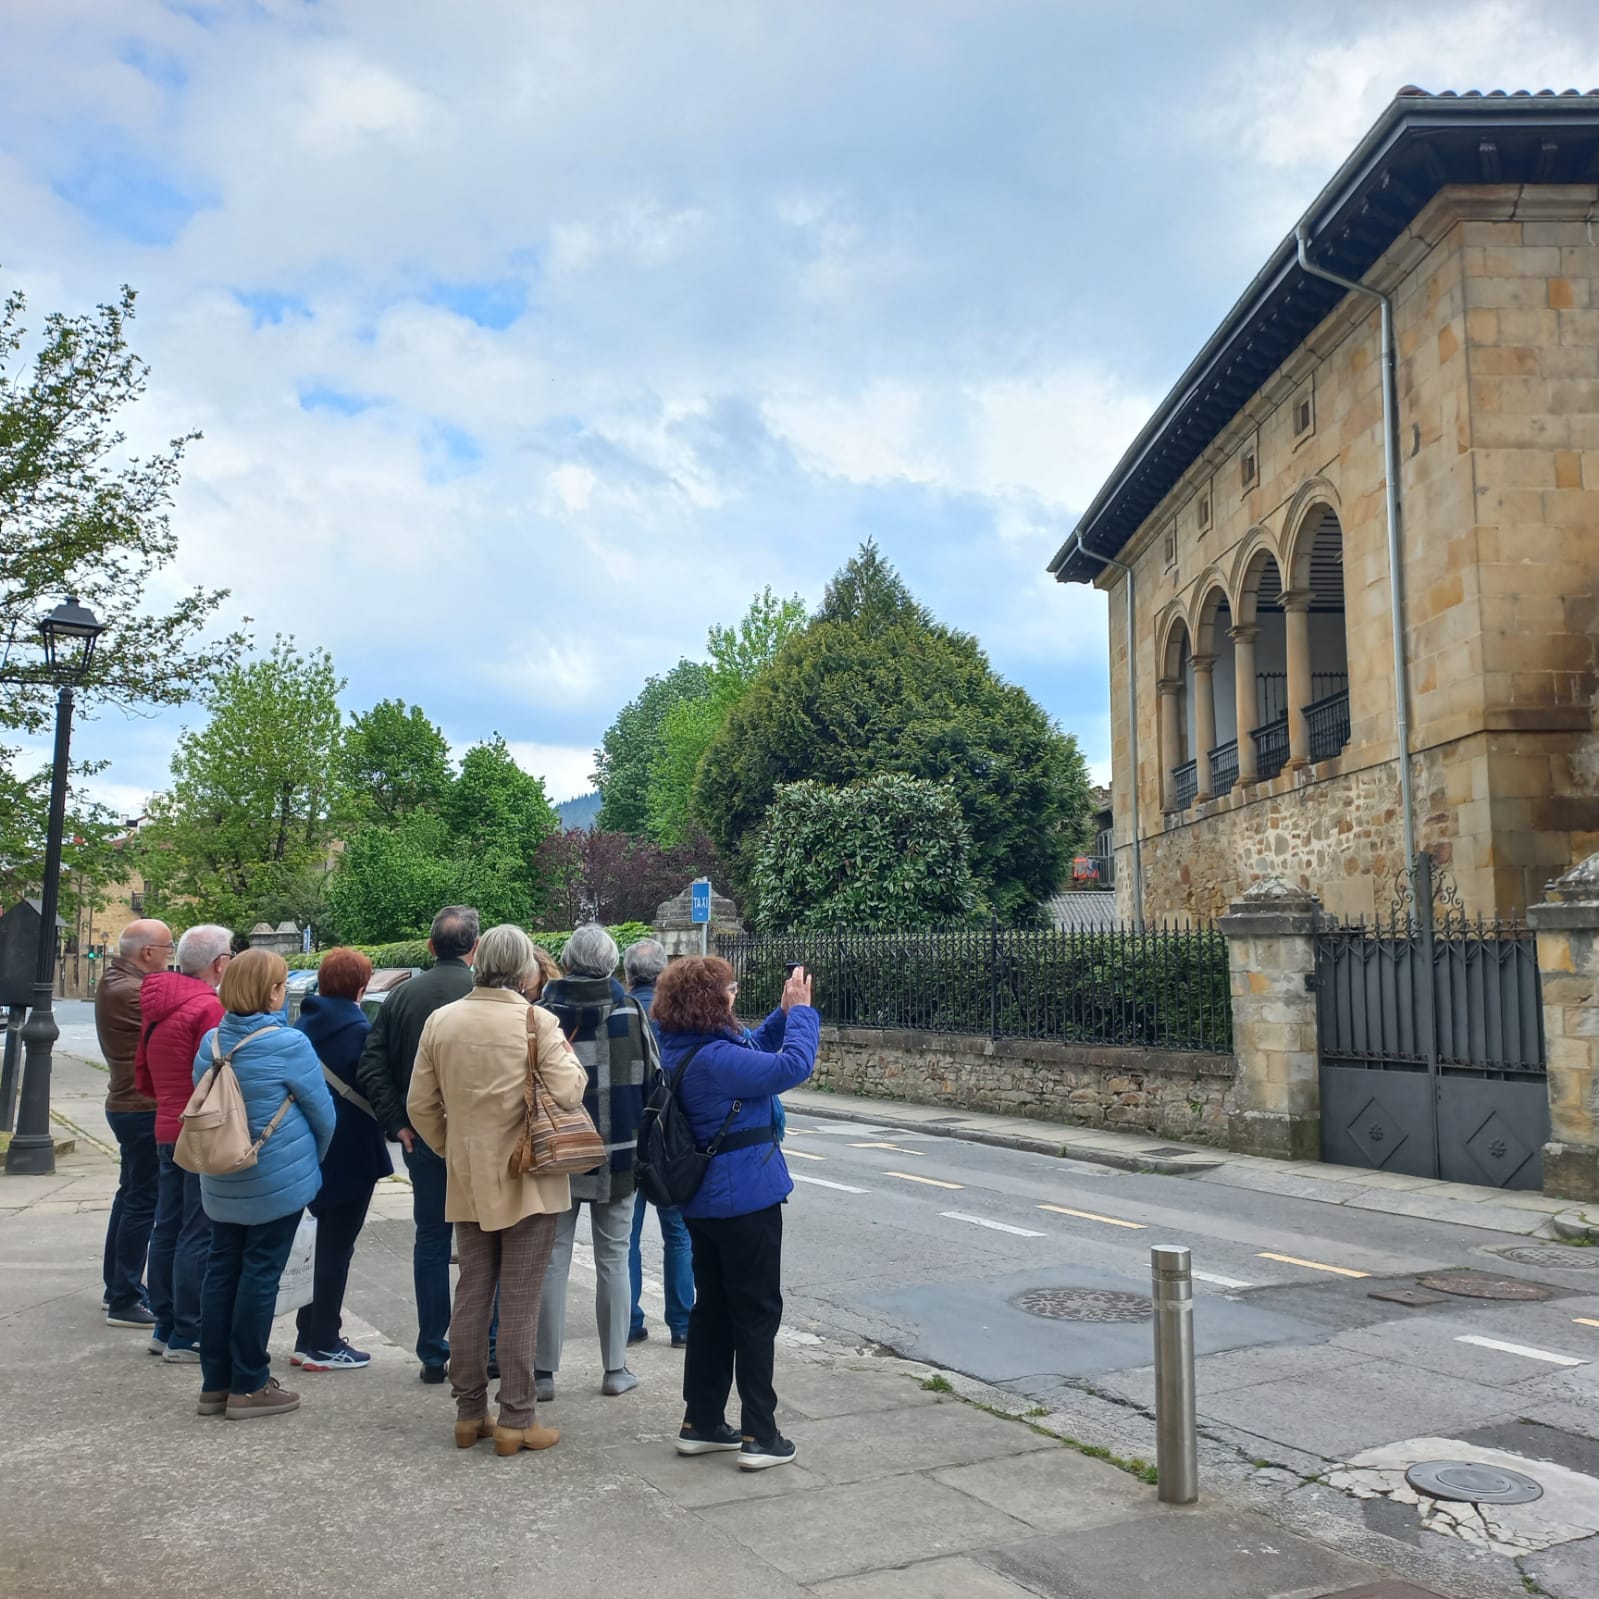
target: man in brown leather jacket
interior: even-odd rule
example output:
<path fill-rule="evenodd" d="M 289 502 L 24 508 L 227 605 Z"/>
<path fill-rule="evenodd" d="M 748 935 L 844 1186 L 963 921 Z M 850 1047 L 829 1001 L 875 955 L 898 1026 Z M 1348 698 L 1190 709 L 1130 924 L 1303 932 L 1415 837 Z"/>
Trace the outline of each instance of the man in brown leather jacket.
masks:
<path fill-rule="evenodd" d="M 167 968 L 174 951 L 173 935 L 163 922 L 147 919 L 132 922 L 121 935 L 118 954 L 110 958 L 94 995 L 97 1036 L 110 1079 L 105 1105 L 108 1123 L 122 1151 L 119 1184 L 110 1217 L 103 1266 L 107 1324 L 150 1330 L 154 1319 L 146 1305 L 143 1280 L 157 1197 L 159 1166 L 155 1138 L 155 1103 L 135 1087 L 135 1062 L 141 1029 L 140 991 L 145 975 Z"/>

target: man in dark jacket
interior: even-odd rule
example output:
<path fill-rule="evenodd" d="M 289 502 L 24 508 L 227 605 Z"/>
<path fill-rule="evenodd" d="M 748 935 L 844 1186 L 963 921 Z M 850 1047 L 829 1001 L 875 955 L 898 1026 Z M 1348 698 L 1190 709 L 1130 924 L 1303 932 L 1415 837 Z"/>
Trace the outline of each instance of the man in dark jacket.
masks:
<path fill-rule="evenodd" d="M 169 928 L 159 920 L 143 919 L 130 923 L 120 937 L 118 954 L 111 957 L 95 993 L 95 1019 L 100 1050 L 111 1078 L 105 1103 L 107 1121 L 121 1149 L 119 1183 L 110 1216 L 103 1261 L 104 1304 L 109 1325 L 150 1329 L 154 1320 L 145 1303 L 144 1272 L 157 1201 L 159 1165 L 155 1137 L 155 1101 L 135 1088 L 135 1062 L 141 1027 L 140 990 L 146 974 L 166 969 L 175 948 Z"/>
<path fill-rule="evenodd" d="M 215 992 L 232 957 L 230 929 L 215 925 L 200 925 L 187 930 L 176 945 L 178 972 L 160 971 L 147 976 L 140 994 L 143 1025 L 135 1067 L 136 1084 L 155 1101 L 155 1138 L 160 1170 L 157 1209 L 149 1250 L 150 1309 L 155 1319 L 148 1350 L 171 1364 L 198 1364 L 201 1293 L 211 1241 L 210 1223 L 203 1209 L 200 1177 L 175 1163 L 175 1147 L 181 1128 L 181 1116 L 193 1092 L 194 1064 L 202 1039 L 222 1021 L 223 1007 Z"/>
<path fill-rule="evenodd" d="M 439 911 L 432 924 L 429 943 L 436 964 L 393 990 L 379 1009 L 357 1069 L 359 1086 L 388 1137 L 401 1143 L 412 1184 L 415 1228 L 413 1263 L 419 1327 L 417 1350 L 424 1382 L 441 1383 L 446 1379 L 449 1351 L 447 1335 L 451 1312 L 449 1269 L 453 1229 L 445 1219 L 446 1165 L 409 1126 L 406 1104 L 414 1062 L 424 1024 L 433 1012 L 468 995 L 473 986 L 470 962 L 478 940 L 480 921 L 477 910 L 455 905 Z"/>

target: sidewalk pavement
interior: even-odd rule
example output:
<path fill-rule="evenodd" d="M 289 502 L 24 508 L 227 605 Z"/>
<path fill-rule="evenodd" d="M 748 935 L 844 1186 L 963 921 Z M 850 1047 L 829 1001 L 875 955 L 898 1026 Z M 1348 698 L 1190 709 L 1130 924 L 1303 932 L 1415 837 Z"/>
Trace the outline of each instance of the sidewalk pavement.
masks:
<path fill-rule="evenodd" d="M 575 1317 L 557 1399 L 540 1417 L 564 1430 L 555 1451 L 506 1459 L 452 1447 L 449 1391 L 418 1384 L 408 1324 L 369 1329 L 357 1318 L 388 1314 L 356 1296 L 365 1244 L 352 1285 L 351 1331 L 375 1352 L 368 1371 L 305 1377 L 287 1367 L 289 1322 L 274 1330 L 275 1366 L 305 1397 L 301 1412 L 252 1427 L 193 1415 L 196 1372 L 148 1358 L 138 1333 L 106 1327 L 99 1309 L 102 1230 L 116 1176 L 94 1122 L 92 1069 L 60 1056 L 58 1108 L 87 1134 L 53 1179 L 0 1179 L 0 1365 L 8 1374 L 0 1458 L 0 1593 L 20 1599 L 59 1599 L 104 1589 L 126 1599 L 221 1591 L 241 1599 L 364 1594 L 377 1588 L 520 1597 L 543 1580 L 580 1595 L 649 1591 L 660 1599 L 814 1595 L 843 1599 L 1123 1599 L 1180 1591 L 1188 1599 L 1302 1599 L 1367 1590 L 1397 1568 L 1425 1577 L 1428 1559 L 1362 1527 L 1331 1521 L 1313 1542 L 1255 1511 L 1208 1502 L 1184 1510 L 1161 1506 L 1147 1483 L 1040 1430 L 1014 1397 L 958 1380 L 960 1390 L 1011 1413 L 996 1415 L 926 1383 L 926 1368 L 789 1337 L 778 1346 L 779 1418 L 800 1449 L 795 1466 L 742 1475 L 731 1455 L 682 1460 L 673 1453 L 681 1356 L 653 1341 L 631 1351 L 642 1386 L 620 1400 L 600 1397 L 598 1345 L 582 1311 Z M 1369 1591 L 1413 1596 L 1430 1591 L 1399 1586 Z M 1502 1591 L 1483 1583 L 1468 1598 Z"/>
<path fill-rule="evenodd" d="M 1511 1191 L 1311 1161 L 1289 1162 L 1155 1138 L 1150 1135 L 1086 1128 L 1045 1120 L 807 1089 L 785 1093 L 784 1104 L 792 1112 L 959 1139 L 1154 1174 L 1186 1177 L 1202 1182 L 1386 1213 L 1538 1237 L 1599 1237 L 1599 1206 L 1586 1211 L 1572 1202 L 1526 1191 Z"/>

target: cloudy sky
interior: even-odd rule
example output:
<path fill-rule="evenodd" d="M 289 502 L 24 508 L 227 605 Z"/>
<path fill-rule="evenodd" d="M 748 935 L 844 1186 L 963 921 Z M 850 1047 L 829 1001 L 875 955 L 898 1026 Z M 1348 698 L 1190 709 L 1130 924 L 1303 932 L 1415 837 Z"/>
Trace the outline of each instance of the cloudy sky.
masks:
<path fill-rule="evenodd" d="M 559 800 L 586 788 L 593 746 L 619 705 L 767 584 L 812 598 L 860 539 L 873 535 L 939 616 L 980 636 L 1001 671 L 1030 689 L 1103 769 L 1108 753 L 1103 598 L 1047 580 L 1044 564 L 1144 419 L 1265 257 L 1398 87 L 1595 87 L 1590 0 L 1316 0 L 803 0 L 0 0 L 0 287 L 25 287 L 34 311 L 88 308 L 126 280 L 141 292 L 135 346 L 154 368 L 134 442 L 200 427 L 175 514 L 183 549 L 171 581 L 232 587 L 234 613 L 333 651 L 352 710 L 392 695 L 423 705 L 458 746 L 500 730 Z M 129 721 L 111 712 L 83 731 L 76 752 L 113 761 L 100 793 L 130 810 L 163 781 L 180 715 Z"/>

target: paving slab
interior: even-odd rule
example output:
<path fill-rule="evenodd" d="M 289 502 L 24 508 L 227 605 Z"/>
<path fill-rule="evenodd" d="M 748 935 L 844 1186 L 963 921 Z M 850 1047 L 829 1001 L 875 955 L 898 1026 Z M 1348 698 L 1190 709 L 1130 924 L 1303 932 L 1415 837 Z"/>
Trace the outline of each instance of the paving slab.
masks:
<path fill-rule="evenodd" d="M 941 1402 L 938 1394 L 924 1390 L 900 1372 L 843 1369 L 825 1370 L 815 1367 L 797 1366 L 783 1373 L 779 1388 L 780 1407 L 813 1420 L 858 1413 L 932 1406 Z"/>
<path fill-rule="evenodd" d="M 1126 1473 L 1105 1474 L 1098 1463 L 1062 1446 L 1050 1452 L 1008 1457 L 931 1473 L 934 1480 L 999 1509 L 1041 1532 L 1052 1533 L 1101 1525 L 1149 1514 L 1153 1508 L 1149 1488 Z"/>
<path fill-rule="evenodd" d="M 1267 1346 L 1219 1353 L 1195 1358 L 1195 1391 L 1198 1399 L 1275 1380 L 1335 1371 L 1348 1366 L 1361 1364 L 1372 1358 L 1368 1353 L 1325 1344 Z M 1148 1408 L 1155 1402 L 1153 1366 L 1142 1366 L 1095 1379 L 1094 1387 L 1112 1391 Z"/>
<path fill-rule="evenodd" d="M 1593 1599 L 1599 1592 L 1599 1536 L 1576 1542 L 1564 1544 L 1525 1557 L 1521 1563 L 1525 1574 L 1535 1580 L 1548 1599 Z"/>
<path fill-rule="evenodd" d="M 698 1513 L 697 1520 L 752 1550 L 785 1575 L 804 1585 L 946 1555 L 962 1554 L 1026 1538 L 1032 1533 L 1026 1524 L 971 1497 L 917 1475 L 902 1476 L 824 1489 L 800 1497 L 706 1508 Z"/>
<path fill-rule="evenodd" d="M 810 1591 L 822 1599 L 1037 1599 L 1033 1591 L 1012 1582 L 970 1558 L 964 1556 L 924 1562 L 895 1569 L 816 1584 Z"/>
<path fill-rule="evenodd" d="M 982 1562 L 1047 1599 L 1111 1599 L 1115 1596 L 1178 1594 L 1187 1599 L 1308 1599 L 1377 1579 L 1382 1573 L 1285 1531 L 1261 1515 L 1169 1509 L 1162 1514 L 1090 1530 L 1054 1535 L 984 1553 Z"/>

